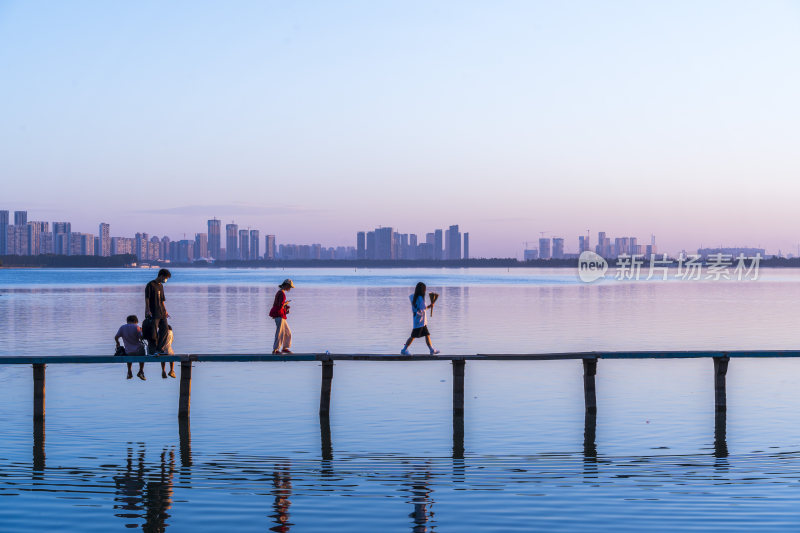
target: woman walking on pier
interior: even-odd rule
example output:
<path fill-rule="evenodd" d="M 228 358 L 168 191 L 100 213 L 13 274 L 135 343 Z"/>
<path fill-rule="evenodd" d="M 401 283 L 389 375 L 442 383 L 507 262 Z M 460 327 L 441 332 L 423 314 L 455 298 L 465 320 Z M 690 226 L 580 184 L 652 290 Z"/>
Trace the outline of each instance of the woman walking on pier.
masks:
<path fill-rule="evenodd" d="M 418 282 L 415 288 L 414 294 L 409 297 L 411 302 L 413 326 L 411 334 L 401 351 L 401 355 L 411 355 L 408 349 L 414 339 L 424 337 L 431 355 L 435 355 L 441 353 L 432 346 L 429 332 L 427 326 L 427 311 L 433 304 L 426 306 L 425 303 L 426 285 L 422 282 Z"/>
<path fill-rule="evenodd" d="M 273 347 L 273 354 L 285 353 L 286 354 L 291 354 L 291 331 L 287 322 L 287 314 L 290 308 L 286 295 L 294 286 L 291 279 L 287 279 L 279 286 L 280 290 L 276 294 L 273 305 L 268 315 L 275 320 L 276 326 L 275 337 Z"/>

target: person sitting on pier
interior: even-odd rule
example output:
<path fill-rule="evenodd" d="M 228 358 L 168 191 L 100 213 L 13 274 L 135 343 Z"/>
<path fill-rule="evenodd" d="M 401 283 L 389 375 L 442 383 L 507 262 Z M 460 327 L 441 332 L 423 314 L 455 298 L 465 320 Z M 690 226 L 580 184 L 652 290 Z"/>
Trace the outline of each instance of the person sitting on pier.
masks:
<path fill-rule="evenodd" d="M 126 324 L 122 325 L 114 337 L 117 347 L 120 347 L 120 338 L 122 339 L 124 347 L 125 355 L 136 356 L 141 356 L 145 355 L 145 349 L 142 340 L 142 331 L 138 324 L 139 321 L 137 315 L 129 315 L 126 320 Z M 144 368 L 144 362 L 140 362 L 137 376 L 142 380 L 146 380 L 143 370 Z M 127 379 L 132 379 L 132 363 L 127 362 Z"/>
<path fill-rule="evenodd" d="M 163 284 L 172 277 L 170 271 L 166 269 L 160 269 L 157 278 L 147 283 L 145 290 L 145 295 L 146 305 L 145 316 L 151 318 L 157 331 L 157 342 L 154 350 L 148 345 L 151 355 L 156 355 L 165 353 L 165 347 L 168 334 L 168 321 L 169 315 L 165 307 L 165 298 Z"/>
<path fill-rule="evenodd" d="M 279 286 L 280 290 L 276 293 L 273 305 L 268 315 L 275 320 L 276 328 L 272 354 L 278 354 L 280 353 L 289 354 L 293 352 L 290 350 L 292 338 L 291 331 L 287 322 L 287 314 L 290 308 L 289 301 L 286 297 L 286 292 L 290 291 L 294 286 L 291 279 L 286 279 Z"/>
<path fill-rule="evenodd" d="M 427 326 L 427 311 L 433 304 L 426 306 L 425 302 L 426 286 L 422 281 L 416 285 L 414 294 L 409 296 L 411 303 L 413 325 L 411 334 L 401 351 L 401 355 L 411 355 L 408 349 L 414 339 L 424 337 L 431 355 L 435 355 L 441 353 L 432 346 L 429 332 Z"/>
<path fill-rule="evenodd" d="M 172 347 L 173 337 L 173 329 L 171 325 L 167 327 L 168 329 L 167 339 L 165 347 L 165 355 L 174 355 L 174 351 Z M 168 374 L 166 373 L 165 368 L 165 362 L 162 361 L 161 364 L 162 374 L 162 378 L 166 379 L 167 377 L 176 378 L 176 375 L 174 371 L 174 361 L 169 361 L 170 369 Z"/>

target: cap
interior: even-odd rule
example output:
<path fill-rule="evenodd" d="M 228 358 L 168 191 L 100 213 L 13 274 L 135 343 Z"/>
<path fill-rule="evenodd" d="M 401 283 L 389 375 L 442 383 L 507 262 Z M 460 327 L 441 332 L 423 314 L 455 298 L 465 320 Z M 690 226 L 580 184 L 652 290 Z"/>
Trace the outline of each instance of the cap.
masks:
<path fill-rule="evenodd" d="M 283 287 L 283 286 L 287 286 L 291 288 L 294 288 L 294 285 L 291 279 L 287 278 L 282 282 L 280 286 Z"/>

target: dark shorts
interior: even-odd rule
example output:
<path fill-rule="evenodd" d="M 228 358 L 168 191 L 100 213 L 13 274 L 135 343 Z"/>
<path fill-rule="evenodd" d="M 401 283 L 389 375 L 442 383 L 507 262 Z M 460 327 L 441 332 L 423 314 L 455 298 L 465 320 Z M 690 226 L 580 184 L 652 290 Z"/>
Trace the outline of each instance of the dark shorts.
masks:
<path fill-rule="evenodd" d="M 422 326 L 424 327 L 416 328 L 412 329 L 411 336 L 413 338 L 420 338 L 425 337 L 430 335 L 427 326 Z"/>

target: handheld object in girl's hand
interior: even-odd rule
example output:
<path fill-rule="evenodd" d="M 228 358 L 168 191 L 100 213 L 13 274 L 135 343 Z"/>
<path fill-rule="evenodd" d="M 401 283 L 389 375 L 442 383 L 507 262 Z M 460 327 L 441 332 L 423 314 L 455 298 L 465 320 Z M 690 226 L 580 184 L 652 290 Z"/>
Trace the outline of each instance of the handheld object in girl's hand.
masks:
<path fill-rule="evenodd" d="M 433 313 L 433 308 L 435 303 L 438 299 L 440 295 L 434 292 L 429 292 L 429 297 L 431 302 L 430 306 L 431 312 L 431 317 Z"/>

